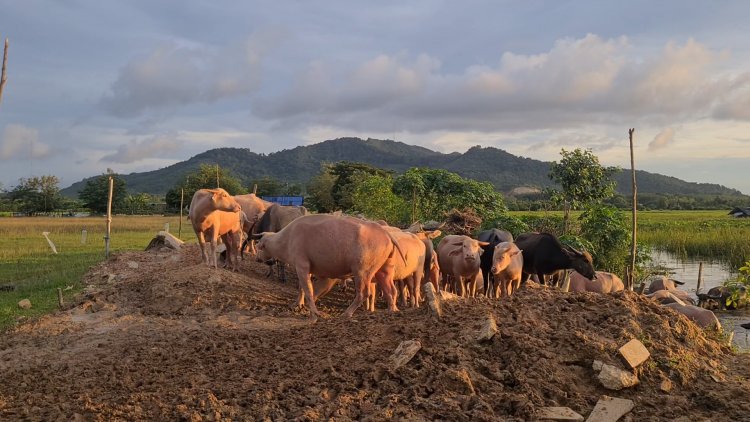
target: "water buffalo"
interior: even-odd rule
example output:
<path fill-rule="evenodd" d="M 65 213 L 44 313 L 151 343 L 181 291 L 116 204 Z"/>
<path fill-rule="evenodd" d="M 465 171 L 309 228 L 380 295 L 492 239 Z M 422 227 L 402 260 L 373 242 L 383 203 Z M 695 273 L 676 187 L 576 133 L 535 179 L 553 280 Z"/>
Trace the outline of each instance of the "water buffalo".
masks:
<path fill-rule="evenodd" d="M 585 292 L 610 293 L 624 290 L 624 283 L 618 276 L 612 273 L 600 271 L 595 271 L 596 277 L 593 281 L 585 277 L 576 271 L 571 271 L 570 276 L 570 284 L 569 291 L 574 292 Z"/>
<path fill-rule="evenodd" d="M 481 246 L 485 246 L 489 243 L 479 241 L 463 235 L 450 235 L 443 238 L 437 246 L 437 252 L 440 269 L 444 277 L 449 276 L 453 278 L 456 292 L 461 296 L 468 296 L 473 297 L 476 293 L 477 276 L 480 272 L 480 262 Z"/>
<path fill-rule="evenodd" d="M 652 280 L 648 288 L 648 293 L 653 293 L 660 290 L 673 290 L 677 289 L 676 285 L 682 285 L 685 283 L 680 281 L 669 278 L 665 276 L 661 276 Z"/>
<path fill-rule="evenodd" d="M 486 284 L 489 280 L 494 282 L 494 287 L 490 289 L 485 285 L 486 297 L 490 297 L 493 293 L 495 297 L 508 296 L 512 294 L 514 290 L 520 286 L 523 268 L 523 260 L 522 251 L 512 242 L 501 242 L 494 247 L 492 264 L 490 268 L 491 276 L 489 279 L 485 279 Z"/>
<path fill-rule="evenodd" d="M 676 289 L 669 290 L 659 290 L 645 296 L 657 301 L 661 304 L 677 303 L 678 300 L 685 304 L 694 305 L 695 301 L 690 297 L 689 293 L 682 290 Z"/>
<path fill-rule="evenodd" d="M 544 283 L 544 275 L 551 274 L 562 269 L 573 269 L 590 279 L 595 279 L 592 257 L 587 251 L 581 252 L 561 244 L 555 235 L 547 233 L 523 233 L 516 239 L 515 244 L 522 250 L 523 258 L 523 279 L 527 280 L 531 275 L 538 275 L 540 283 Z"/>
<path fill-rule="evenodd" d="M 286 262 L 294 267 L 298 276 L 301 296 L 311 312 L 311 319 L 316 320 L 319 314 L 315 303 L 311 275 L 314 274 L 322 280 L 331 279 L 342 279 L 352 275 L 355 279 L 355 298 L 344 313 L 349 318 L 368 296 L 369 284 L 375 279 L 385 294 L 389 308 L 393 311 L 397 311 L 395 300 L 396 293 L 393 283 L 394 259 L 405 259 L 391 235 L 380 225 L 350 217 L 315 214 L 297 218 L 277 233 L 263 233 L 256 246 L 257 250 L 256 259 L 263 262 L 276 259 Z"/>
<path fill-rule="evenodd" d="M 418 307 L 420 299 L 420 289 L 425 272 L 425 262 L 428 258 L 426 252 L 425 243 L 416 234 L 412 233 L 404 232 L 395 227 L 383 226 L 383 228 L 391 232 L 391 235 L 401 250 L 404 254 L 405 260 L 398 259 L 394 260 L 394 273 L 393 277 L 397 284 L 398 290 L 401 295 L 401 306 L 406 307 L 406 295 L 403 288 L 408 288 L 409 303 L 414 307 Z M 375 300 L 374 291 L 371 291 L 368 301 L 368 310 L 374 311 Z M 433 258 L 430 253 L 429 259 Z M 373 283 L 370 287 L 374 287 Z"/>
<path fill-rule="evenodd" d="M 304 206 L 285 206 L 274 204 L 269 207 L 261 214 L 259 219 L 252 229 L 254 235 L 271 232 L 279 232 L 294 220 L 309 213 Z M 276 262 L 279 273 L 279 277 L 282 281 L 286 282 L 285 266 L 283 262 Z M 266 277 L 270 277 L 272 273 L 272 266 L 270 266 Z"/>
<path fill-rule="evenodd" d="M 216 248 L 219 237 L 221 237 L 227 248 L 228 263 L 232 269 L 237 269 L 240 243 L 240 206 L 233 197 L 223 189 L 201 189 L 196 191 L 192 198 L 188 215 L 197 237 L 203 261 L 210 266 L 217 268 Z M 205 250 L 206 238 L 210 245 L 208 256 Z"/>
<path fill-rule="evenodd" d="M 699 326 L 704 329 L 709 328 L 721 329 L 721 324 L 713 312 L 693 305 L 681 305 L 677 303 L 671 303 L 664 306 L 668 307 L 684 315 L 689 319 L 696 323 Z"/>
<path fill-rule="evenodd" d="M 480 267 L 482 270 L 484 280 L 484 294 L 488 297 L 492 282 L 492 273 L 491 268 L 493 265 L 493 259 L 495 248 L 499 243 L 506 242 L 513 242 L 513 237 L 511 233 L 507 231 L 494 228 L 493 229 L 482 231 L 477 236 L 477 240 L 485 242 L 489 242 L 487 246 L 482 247 L 483 251 L 480 258 Z"/>
<path fill-rule="evenodd" d="M 735 293 L 733 289 L 727 286 L 718 286 L 711 288 L 706 294 L 698 294 L 699 300 L 699 305 L 711 309 L 713 304 L 720 309 L 734 309 L 747 306 L 748 298 L 747 288 L 744 286 L 738 286 L 736 290 L 736 294 L 733 301 L 728 301 Z"/>
<path fill-rule="evenodd" d="M 240 205 L 245 217 L 243 220 L 243 230 L 245 237 L 241 249 L 241 256 L 244 257 L 244 251 L 246 246 L 249 245 L 251 249 L 251 253 L 255 254 L 254 242 L 251 237 L 255 225 L 260 219 L 265 211 L 274 204 L 273 203 L 262 199 L 253 194 L 246 194 L 242 195 L 235 195 L 234 198 Z"/>

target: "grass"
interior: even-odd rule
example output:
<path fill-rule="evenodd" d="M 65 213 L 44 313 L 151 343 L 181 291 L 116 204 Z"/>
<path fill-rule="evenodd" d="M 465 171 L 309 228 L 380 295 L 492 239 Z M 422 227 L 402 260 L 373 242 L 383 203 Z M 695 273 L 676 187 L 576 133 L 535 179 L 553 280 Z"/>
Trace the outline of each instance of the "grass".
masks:
<path fill-rule="evenodd" d="M 0 332 L 8 328 L 21 319 L 41 315 L 57 308 L 57 288 L 63 288 L 66 300 L 80 292 L 84 286 L 81 282 L 82 275 L 92 266 L 104 259 L 104 249 L 105 217 L 69 218 L 26 217 L 22 218 L 0 218 L 0 285 L 15 285 L 14 291 L 0 291 Z M 115 216 L 112 221 L 110 251 L 114 252 L 130 250 L 143 250 L 158 231 L 164 229 L 165 222 L 170 224 L 170 232 L 177 234 L 180 217 L 146 216 Z M 183 221 L 182 239 L 193 239 L 194 235 L 188 222 Z M 49 237 L 55 245 L 59 254 L 53 254 L 46 240 L 41 233 L 45 231 L 49 232 Z M 34 307 L 28 310 L 19 309 L 17 303 L 23 299 L 29 299 Z M 86 243 L 82 243 L 82 232 L 87 229 Z"/>

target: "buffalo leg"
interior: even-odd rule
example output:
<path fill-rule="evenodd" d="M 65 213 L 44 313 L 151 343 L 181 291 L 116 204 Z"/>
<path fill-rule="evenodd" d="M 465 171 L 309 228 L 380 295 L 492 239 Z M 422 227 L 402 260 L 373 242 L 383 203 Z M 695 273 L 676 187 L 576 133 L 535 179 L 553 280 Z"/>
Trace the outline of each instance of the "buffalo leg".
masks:
<path fill-rule="evenodd" d="M 313 322 L 317 321 L 319 313 L 315 304 L 313 293 L 313 287 L 309 270 L 309 268 L 304 266 L 299 266 L 296 268 L 298 277 L 300 290 L 304 292 L 304 295 L 307 306 L 310 311 L 310 318 Z"/>
<path fill-rule="evenodd" d="M 344 313 L 347 318 L 351 318 L 354 312 L 358 309 L 368 296 L 369 290 L 369 285 L 373 278 L 374 274 L 368 273 L 360 273 L 355 278 L 355 297 Z"/>

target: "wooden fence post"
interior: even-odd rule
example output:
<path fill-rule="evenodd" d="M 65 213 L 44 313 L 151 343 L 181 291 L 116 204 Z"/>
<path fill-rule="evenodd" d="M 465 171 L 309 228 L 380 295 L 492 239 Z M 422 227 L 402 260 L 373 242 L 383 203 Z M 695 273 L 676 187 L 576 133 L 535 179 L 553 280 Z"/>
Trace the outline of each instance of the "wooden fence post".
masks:
<path fill-rule="evenodd" d="M 111 223 L 112 219 L 111 214 L 111 209 L 113 194 L 113 180 L 112 176 L 109 176 L 109 188 L 107 208 L 106 226 L 105 241 L 105 258 L 108 258 L 110 253 L 110 243 Z"/>
<path fill-rule="evenodd" d="M 2 68 L 0 72 L 0 104 L 2 101 L 2 96 L 3 92 L 7 79 L 6 69 L 7 65 L 7 59 L 9 44 L 8 38 L 5 39 L 4 48 L 3 59 L 2 64 Z"/>
<path fill-rule="evenodd" d="M 629 131 L 630 153 L 631 163 L 632 185 L 632 234 L 631 257 L 630 270 L 627 282 L 626 288 L 632 291 L 634 287 L 637 246 L 637 191 L 636 176 L 634 164 L 633 138 L 634 128 L 630 128 Z"/>
<path fill-rule="evenodd" d="M 697 283 L 696 291 L 696 295 L 700 292 L 702 281 L 703 266 L 703 262 L 701 261 L 699 264 L 698 278 Z"/>
<path fill-rule="evenodd" d="M 180 217 L 178 227 L 178 238 L 182 239 L 181 238 L 181 229 L 183 216 L 184 198 L 184 187 L 181 191 L 180 212 Z"/>

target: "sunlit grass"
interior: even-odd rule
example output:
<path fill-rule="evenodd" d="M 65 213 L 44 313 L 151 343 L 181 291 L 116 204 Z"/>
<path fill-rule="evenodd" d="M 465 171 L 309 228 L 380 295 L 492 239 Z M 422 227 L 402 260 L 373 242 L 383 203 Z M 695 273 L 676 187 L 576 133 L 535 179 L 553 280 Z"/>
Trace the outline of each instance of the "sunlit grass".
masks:
<path fill-rule="evenodd" d="M 60 218 L 32 217 L 28 218 L 0 218 L 0 286 L 12 285 L 16 289 L 11 291 L 0 290 L 0 331 L 11 325 L 20 317 L 30 317 L 49 312 L 57 307 L 57 288 L 63 288 L 66 299 L 72 297 L 84 287 L 81 283 L 82 275 L 93 265 L 104 259 L 104 245 L 105 221 L 104 217 L 74 218 Z M 143 250 L 158 231 L 164 229 L 165 223 L 169 223 L 171 233 L 177 235 L 180 217 L 147 216 L 114 216 L 112 223 L 110 250 L 114 252 L 130 250 Z M 191 240 L 195 238 L 188 221 L 183 221 L 181 238 Z M 20 310 L 16 304 L 23 299 L 29 299 L 33 306 L 30 310 Z M 45 230 L 59 253 L 54 255 L 43 234 Z M 85 244 L 82 240 L 82 229 L 87 231 Z"/>

